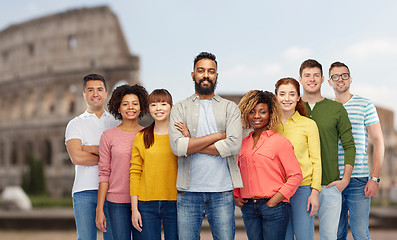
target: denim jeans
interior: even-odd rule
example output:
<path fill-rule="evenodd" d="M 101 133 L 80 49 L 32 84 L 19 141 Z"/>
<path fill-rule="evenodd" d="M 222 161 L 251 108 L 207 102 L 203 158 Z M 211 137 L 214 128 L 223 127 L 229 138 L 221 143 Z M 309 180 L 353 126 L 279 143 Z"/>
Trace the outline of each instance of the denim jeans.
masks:
<path fill-rule="evenodd" d="M 164 232 L 164 236 L 166 240 L 178 240 L 177 223 L 177 210 L 176 201 L 138 201 L 138 209 L 141 215 L 142 221 L 142 229 L 141 236 L 143 240 L 161 240 L 161 230 L 163 225 Z"/>
<path fill-rule="evenodd" d="M 73 194 L 73 205 L 77 232 L 78 236 L 78 240 L 97 240 L 97 229 L 95 221 L 96 215 L 96 211 L 98 195 L 98 190 L 88 190 L 86 191 L 77 192 Z M 110 226 L 107 226 L 107 232 L 103 232 L 103 236 L 104 240 L 113 240 L 112 234 Z M 107 206 L 107 202 L 105 202 L 104 209 L 105 216 L 107 219 L 109 218 Z"/>
<path fill-rule="evenodd" d="M 307 202 L 310 195 L 311 195 L 312 189 L 310 185 L 305 186 L 300 186 L 295 193 L 290 199 L 291 211 L 291 216 L 288 225 L 286 235 L 286 240 L 294 240 L 294 235 L 296 240 L 306 240 L 314 238 L 314 224 L 315 216 L 309 217 L 311 208 L 307 212 Z"/>
<path fill-rule="evenodd" d="M 121 203 L 107 202 L 108 204 L 109 215 L 109 219 L 108 223 L 111 226 L 114 240 L 121 240 L 132 239 L 137 240 L 141 239 L 139 231 L 135 229 L 132 225 L 131 218 L 131 203 Z"/>
<path fill-rule="evenodd" d="M 178 233 L 179 239 L 186 240 L 200 240 L 200 231 L 203 220 L 206 214 L 207 216 L 212 235 L 214 240 L 233 240 L 235 235 L 235 229 L 234 208 L 235 210 L 233 191 L 219 192 L 184 192 L 178 191 L 177 198 L 177 211 Z"/>
<path fill-rule="evenodd" d="M 290 213 L 290 204 L 285 202 L 281 202 L 274 207 L 270 207 L 266 204 L 269 199 L 259 199 L 257 200 L 249 199 L 248 202 L 243 205 L 241 209 L 245 228 L 247 234 L 248 240 L 265 240 L 269 239 L 274 240 L 284 240 L 289 219 Z"/>
<path fill-rule="evenodd" d="M 324 184 L 320 193 L 319 194 L 319 209 L 318 213 L 319 217 L 319 231 L 321 240 L 333 240 L 337 239 L 337 234 L 340 215 L 341 209 L 341 203 L 342 199 L 341 194 L 338 189 L 334 186 L 327 188 Z"/>
<path fill-rule="evenodd" d="M 364 197 L 365 193 L 364 192 L 365 187 L 368 181 L 368 177 L 362 177 L 356 178 L 352 177 L 349 184 L 343 191 L 342 194 L 342 207 L 338 231 L 338 240 L 347 239 L 348 231 L 348 211 L 350 218 L 350 226 L 352 234 L 354 239 L 357 240 L 371 239 L 369 234 L 368 223 L 369 219 L 370 205 L 370 198 Z"/>

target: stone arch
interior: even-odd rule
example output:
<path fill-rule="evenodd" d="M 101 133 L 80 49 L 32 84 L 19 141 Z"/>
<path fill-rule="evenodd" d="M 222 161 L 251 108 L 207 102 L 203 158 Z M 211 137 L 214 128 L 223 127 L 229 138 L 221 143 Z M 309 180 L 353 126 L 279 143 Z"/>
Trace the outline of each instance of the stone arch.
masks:
<path fill-rule="evenodd" d="M 52 148 L 51 141 L 47 139 L 45 139 L 45 140 L 41 142 L 40 150 L 42 159 L 41 159 L 46 166 L 51 166 L 52 164 Z"/>
<path fill-rule="evenodd" d="M 34 116 L 36 112 L 36 103 L 35 98 L 36 100 L 36 95 L 33 89 L 29 89 L 27 94 L 25 103 L 24 115 L 25 119 L 30 119 L 28 118 L 34 117 Z"/>
<path fill-rule="evenodd" d="M 47 88 L 44 92 L 42 100 L 41 98 L 42 112 L 43 116 L 49 115 L 55 112 L 55 98 L 54 89 L 52 88 Z"/>
<path fill-rule="evenodd" d="M 10 101 L 11 105 L 10 117 L 11 120 L 15 120 L 21 118 L 21 99 L 19 95 L 16 95 L 12 97 L 12 101 Z"/>
<path fill-rule="evenodd" d="M 62 101 L 61 114 L 62 116 L 73 115 L 76 113 L 76 98 L 75 94 L 76 90 L 76 86 L 73 84 L 71 85 L 68 86 L 70 87 L 64 88 L 62 95 L 63 95 Z"/>
<path fill-rule="evenodd" d="M 29 158 L 31 155 L 32 157 L 34 153 L 33 150 L 33 142 L 31 140 L 27 140 L 26 142 L 25 140 L 24 149 L 24 157 L 23 162 L 24 160 L 23 164 L 25 165 L 29 165 Z"/>
<path fill-rule="evenodd" d="M 17 141 L 13 141 L 11 145 L 11 156 L 10 161 L 11 159 L 11 165 L 13 166 L 17 166 L 18 164 L 18 145 Z"/>

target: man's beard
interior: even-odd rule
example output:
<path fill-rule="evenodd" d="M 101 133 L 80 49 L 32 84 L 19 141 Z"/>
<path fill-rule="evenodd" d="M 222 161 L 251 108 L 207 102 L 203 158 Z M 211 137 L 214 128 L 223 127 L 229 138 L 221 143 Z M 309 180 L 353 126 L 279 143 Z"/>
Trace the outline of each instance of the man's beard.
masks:
<path fill-rule="evenodd" d="M 217 82 L 216 80 L 214 84 L 209 78 L 203 78 L 198 81 L 200 82 L 196 82 L 196 79 L 194 79 L 195 86 L 195 90 L 198 94 L 203 95 L 209 95 L 213 94 L 216 87 Z M 202 87 L 201 83 L 204 81 L 208 81 L 210 84 L 210 86 L 206 87 Z"/>

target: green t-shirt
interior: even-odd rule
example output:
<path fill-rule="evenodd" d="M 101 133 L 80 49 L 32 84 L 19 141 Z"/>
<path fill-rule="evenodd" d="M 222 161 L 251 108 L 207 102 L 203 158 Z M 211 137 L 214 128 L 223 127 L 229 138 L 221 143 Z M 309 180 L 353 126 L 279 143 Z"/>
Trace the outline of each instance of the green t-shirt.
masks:
<path fill-rule="evenodd" d="M 338 139 L 339 137 L 345 152 L 345 158 L 344 163 L 354 166 L 356 151 L 351 124 L 345 109 L 341 103 L 325 98 L 321 101 L 316 103 L 312 110 L 306 101 L 306 104 L 305 102 L 309 117 L 315 121 L 318 127 L 319 131 L 321 147 L 322 178 L 322 185 L 326 185 L 336 180 L 340 180 L 338 165 Z"/>

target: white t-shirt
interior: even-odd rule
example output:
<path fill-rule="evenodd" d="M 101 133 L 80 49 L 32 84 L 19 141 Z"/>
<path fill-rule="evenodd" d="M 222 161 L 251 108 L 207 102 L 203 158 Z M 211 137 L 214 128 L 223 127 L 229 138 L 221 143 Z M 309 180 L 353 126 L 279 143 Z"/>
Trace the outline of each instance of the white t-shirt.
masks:
<path fill-rule="evenodd" d="M 80 139 L 83 146 L 84 145 L 99 146 L 100 137 L 105 130 L 112 128 L 119 125 L 120 121 L 116 120 L 111 114 L 105 111 L 99 119 L 95 114 L 88 113 L 86 110 L 84 113 L 76 117 L 69 122 L 66 128 L 65 135 L 65 142 L 72 139 Z M 99 183 L 98 166 L 89 166 L 75 165 L 75 177 L 73 186 L 72 193 L 88 190 L 97 190 Z"/>

